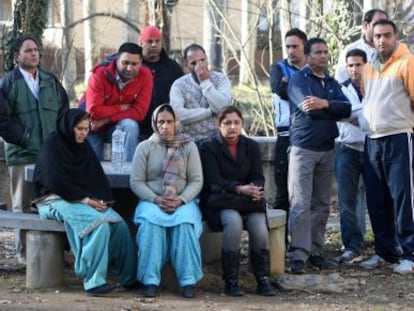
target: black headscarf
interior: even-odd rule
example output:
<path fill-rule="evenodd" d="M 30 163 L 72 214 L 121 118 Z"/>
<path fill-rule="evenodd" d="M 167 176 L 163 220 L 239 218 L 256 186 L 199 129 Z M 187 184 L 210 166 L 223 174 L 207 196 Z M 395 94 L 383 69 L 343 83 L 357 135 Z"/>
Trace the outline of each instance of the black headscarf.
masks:
<path fill-rule="evenodd" d="M 77 143 L 75 138 L 74 127 L 82 120 L 89 117 L 87 113 L 79 109 L 68 109 L 57 121 L 57 128 L 55 132 L 51 133 L 39 152 L 34 171 L 35 194 L 38 198 L 51 193 L 56 194 L 65 200 L 70 201 L 76 201 L 81 200 L 87 197 L 103 200 L 112 200 L 112 195 L 107 178 L 92 148 L 86 140 L 84 143 Z"/>

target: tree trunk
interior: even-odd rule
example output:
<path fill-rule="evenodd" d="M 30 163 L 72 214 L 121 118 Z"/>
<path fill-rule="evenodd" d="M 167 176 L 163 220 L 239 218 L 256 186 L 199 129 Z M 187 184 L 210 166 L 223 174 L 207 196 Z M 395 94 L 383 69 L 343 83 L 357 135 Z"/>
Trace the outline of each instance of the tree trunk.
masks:
<path fill-rule="evenodd" d="M 94 64 L 98 56 L 95 44 L 97 41 L 96 23 L 96 19 L 88 19 L 83 22 L 84 36 L 84 52 L 85 72 L 84 79 L 85 83 L 87 83 L 92 70 Z M 82 4 L 83 16 L 86 17 L 90 15 L 96 11 L 95 1 L 87 0 L 83 0 Z"/>
<path fill-rule="evenodd" d="M 280 30 L 281 44 L 283 53 L 283 57 L 286 58 L 287 57 L 287 53 L 285 48 L 285 36 L 286 32 L 292 28 L 291 20 L 290 7 L 290 0 L 281 0 L 280 3 L 280 8 L 279 12 L 280 18 L 279 17 L 280 25 Z M 301 5 L 306 7 L 304 4 Z"/>
<path fill-rule="evenodd" d="M 224 42 L 221 37 L 224 31 L 224 27 L 221 18 L 221 14 L 218 14 L 217 9 L 224 13 L 226 16 L 227 4 L 227 0 L 204 0 L 204 28 L 203 32 L 204 36 L 203 44 L 206 51 L 210 66 L 214 70 L 221 71 L 225 71 L 224 64 L 225 62 L 224 57 Z"/>
<path fill-rule="evenodd" d="M 139 9 L 138 0 L 124 0 L 124 13 L 126 18 L 132 22 L 138 24 L 139 18 Z M 138 42 L 137 33 L 126 24 L 123 25 L 124 29 L 123 33 L 125 36 L 123 40 L 125 41 L 132 42 Z"/>
<path fill-rule="evenodd" d="M 240 62 L 239 84 L 247 84 L 253 83 L 251 77 L 254 73 L 255 67 L 255 56 L 256 46 L 257 28 L 259 12 L 259 8 L 258 1 L 254 3 L 250 0 L 242 0 L 241 28 L 241 41 L 242 45 L 240 53 L 241 53 L 240 58 L 241 64 Z"/>
<path fill-rule="evenodd" d="M 76 96 L 74 87 L 76 78 L 76 53 L 75 49 L 73 45 L 73 28 L 65 27 L 73 23 L 73 10 L 72 1 L 61 0 L 60 6 L 61 8 L 61 19 L 63 28 L 62 47 L 62 64 L 63 68 L 62 73 L 63 78 L 62 83 L 68 94 L 70 100 L 74 100 Z"/>

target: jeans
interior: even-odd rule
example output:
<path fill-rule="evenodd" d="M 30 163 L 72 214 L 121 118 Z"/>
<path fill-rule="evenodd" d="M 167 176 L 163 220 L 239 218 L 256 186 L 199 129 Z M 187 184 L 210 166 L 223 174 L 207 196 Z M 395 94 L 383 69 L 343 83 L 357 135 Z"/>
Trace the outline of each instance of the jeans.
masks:
<path fill-rule="evenodd" d="M 139 126 L 137 121 L 130 119 L 122 119 L 117 124 L 110 127 L 103 132 L 93 133 L 89 133 L 88 140 L 99 159 L 101 162 L 103 159 L 103 147 L 104 143 L 110 143 L 112 139 L 112 133 L 115 129 L 115 127 L 121 128 L 126 134 L 125 146 L 124 151 L 124 161 L 128 162 L 132 161 L 133 156 L 135 152 L 136 147 L 138 144 L 139 130 Z"/>
<path fill-rule="evenodd" d="M 243 227 L 245 227 L 249 234 L 249 249 L 252 251 L 259 251 L 263 249 L 269 250 L 269 242 L 268 231 L 266 223 L 266 213 L 249 213 L 242 216 L 237 210 L 229 209 L 222 210 L 220 215 L 223 228 L 223 251 L 237 251 L 240 249 L 241 237 Z"/>
<path fill-rule="evenodd" d="M 338 197 L 342 242 L 346 250 L 349 250 L 359 254 L 363 253 L 363 244 L 365 232 L 365 213 L 366 209 L 365 190 L 365 186 L 363 180 L 364 153 L 348 147 L 342 143 L 338 143 L 336 148 L 335 167 L 336 178 L 338 186 Z"/>

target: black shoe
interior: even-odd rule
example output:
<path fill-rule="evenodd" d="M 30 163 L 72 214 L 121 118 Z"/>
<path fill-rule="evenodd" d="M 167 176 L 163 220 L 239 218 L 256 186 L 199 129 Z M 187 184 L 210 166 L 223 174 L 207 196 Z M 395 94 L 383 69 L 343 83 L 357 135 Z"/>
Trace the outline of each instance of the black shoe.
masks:
<path fill-rule="evenodd" d="M 225 280 L 225 294 L 229 296 L 236 297 L 244 296 L 244 294 L 241 290 L 238 284 L 238 280 L 236 279 L 227 279 L 229 280 Z"/>
<path fill-rule="evenodd" d="M 276 295 L 268 277 L 261 277 L 261 278 L 257 280 L 257 293 L 264 296 L 274 296 Z"/>
<path fill-rule="evenodd" d="M 305 262 L 301 260 L 292 260 L 291 263 L 291 273 L 294 274 L 304 274 L 305 272 Z"/>
<path fill-rule="evenodd" d="M 311 255 L 308 260 L 308 262 L 310 265 L 319 269 L 327 269 L 331 268 L 332 265 L 323 257 L 319 255 Z"/>
<path fill-rule="evenodd" d="M 187 285 L 182 288 L 182 296 L 185 298 L 194 298 L 195 296 L 195 286 L 193 285 Z"/>
<path fill-rule="evenodd" d="M 114 292 L 118 286 L 106 283 L 105 284 L 86 290 L 86 294 L 89 296 L 103 296 L 110 293 Z"/>
<path fill-rule="evenodd" d="M 151 298 L 156 297 L 158 289 L 159 288 L 155 285 L 145 285 L 144 296 L 144 297 Z"/>
<path fill-rule="evenodd" d="M 142 288 L 142 284 L 140 282 L 136 281 L 133 282 L 128 284 L 122 285 L 123 288 L 129 291 L 138 290 Z"/>

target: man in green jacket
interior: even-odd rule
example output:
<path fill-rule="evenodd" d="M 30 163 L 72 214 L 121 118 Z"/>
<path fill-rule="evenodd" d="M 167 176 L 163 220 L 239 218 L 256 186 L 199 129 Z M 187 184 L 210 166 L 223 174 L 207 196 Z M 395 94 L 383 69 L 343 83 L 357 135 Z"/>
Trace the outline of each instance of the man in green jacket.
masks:
<path fill-rule="evenodd" d="M 59 114 L 69 108 L 69 103 L 67 95 L 63 87 L 54 75 L 39 68 L 40 56 L 39 46 L 35 39 L 23 35 L 15 41 L 14 55 L 17 66 L 4 77 L 0 86 L 0 135 L 6 141 L 5 148 L 5 157 L 10 177 L 10 187 L 13 212 L 29 212 L 33 190 L 31 184 L 25 181 L 24 176 L 25 165 L 35 163 L 38 151 L 48 135 L 53 131 Z M 16 245 L 17 259 L 19 263 L 25 263 L 25 252 L 24 237 L 21 232 L 16 232 Z"/>

